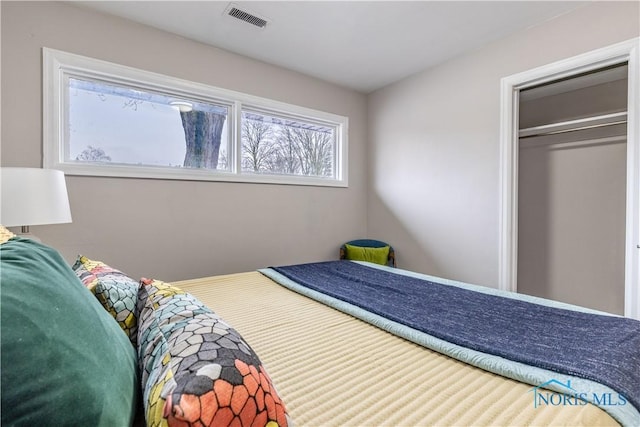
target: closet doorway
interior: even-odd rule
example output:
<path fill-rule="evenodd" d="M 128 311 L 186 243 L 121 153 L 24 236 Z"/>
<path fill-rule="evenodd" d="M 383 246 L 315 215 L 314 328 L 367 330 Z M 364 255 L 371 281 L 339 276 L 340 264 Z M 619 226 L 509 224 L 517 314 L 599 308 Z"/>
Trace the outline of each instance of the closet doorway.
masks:
<path fill-rule="evenodd" d="M 620 315 L 624 314 L 626 155 L 628 64 L 624 63 L 520 90 L 519 96 L 518 193 L 518 255 L 517 276 L 518 292 L 574 304 Z"/>
<path fill-rule="evenodd" d="M 640 117 L 640 38 L 628 41 L 502 79 L 501 156 L 500 275 L 498 284 L 501 289 L 526 293 L 640 319 Z"/>

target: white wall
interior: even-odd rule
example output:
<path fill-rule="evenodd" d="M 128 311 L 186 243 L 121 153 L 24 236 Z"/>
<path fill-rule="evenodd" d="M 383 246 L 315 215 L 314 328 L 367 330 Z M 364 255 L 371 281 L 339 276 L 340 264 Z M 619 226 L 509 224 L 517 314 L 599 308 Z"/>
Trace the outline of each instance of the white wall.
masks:
<path fill-rule="evenodd" d="M 46 243 L 57 247 L 70 262 L 78 253 L 107 262 L 135 278 L 143 276 L 172 280 L 250 270 L 274 264 L 305 262 L 336 258 L 339 245 L 346 240 L 366 234 L 366 184 L 365 180 L 366 96 L 302 75 L 125 20 L 82 9 L 66 3 L 48 2 L 3 2 L 1 6 L 2 90 L 2 133 L 1 156 L 2 166 L 42 167 L 42 79 L 41 50 L 44 46 L 332 113 L 349 116 L 349 189 L 250 184 L 82 177 L 67 176 L 73 220 L 73 224 L 32 227 L 32 231 Z"/>
<path fill-rule="evenodd" d="M 508 37 L 370 94 L 368 106 L 370 183 L 368 194 L 368 235 L 390 241 L 395 247 L 400 267 L 494 287 L 498 286 L 499 153 L 500 81 L 503 77 L 586 52 L 640 35 L 639 2 L 597 2 Z"/>

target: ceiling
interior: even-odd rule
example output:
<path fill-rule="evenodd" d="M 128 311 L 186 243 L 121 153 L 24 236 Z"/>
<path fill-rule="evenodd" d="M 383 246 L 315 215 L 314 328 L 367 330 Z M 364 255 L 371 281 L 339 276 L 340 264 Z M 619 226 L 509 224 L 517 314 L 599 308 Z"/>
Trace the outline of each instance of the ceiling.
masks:
<path fill-rule="evenodd" d="M 306 74 L 365 93 L 370 92 L 510 34 L 533 26 L 585 5 L 589 1 L 235 1 L 235 6 L 268 21 L 266 28 L 259 28 L 227 15 L 228 1 L 80 1 L 73 4 L 125 18 L 259 60 Z"/>

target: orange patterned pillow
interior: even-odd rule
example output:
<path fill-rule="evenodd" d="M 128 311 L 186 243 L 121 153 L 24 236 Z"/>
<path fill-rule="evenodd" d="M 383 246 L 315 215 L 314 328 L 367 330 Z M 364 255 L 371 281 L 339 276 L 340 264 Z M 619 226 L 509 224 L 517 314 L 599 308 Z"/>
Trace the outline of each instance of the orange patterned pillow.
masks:
<path fill-rule="evenodd" d="M 178 288 L 164 282 L 142 279 L 138 299 L 139 327 L 138 337 L 139 349 L 139 364 L 141 368 L 144 407 L 148 426 L 234 426 L 285 427 L 290 424 L 285 407 L 277 393 L 270 378 L 256 354 L 236 331 L 194 297 Z"/>

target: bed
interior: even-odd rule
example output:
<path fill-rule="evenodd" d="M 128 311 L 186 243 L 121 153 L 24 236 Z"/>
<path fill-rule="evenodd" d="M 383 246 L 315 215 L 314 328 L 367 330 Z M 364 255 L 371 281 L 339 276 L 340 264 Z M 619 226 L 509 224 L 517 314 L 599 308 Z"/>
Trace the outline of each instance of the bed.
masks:
<path fill-rule="evenodd" d="M 568 425 L 573 426 L 640 425 L 637 407 L 640 394 L 640 322 L 567 305 L 365 263 L 338 261 L 269 268 L 257 271 L 168 283 L 152 279 L 134 279 L 103 263 L 80 255 L 72 267 L 52 248 L 5 232 L 0 226 L 2 425 L 28 426 L 54 419 L 58 425 L 135 426 L 221 426 L 225 425 L 302 426 Z M 527 303 L 542 306 L 544 322 L 552 322 L 559 313 L 584 322 L 572 328 L 587 339 L 583 355 L 572 355 L 551 337 L 541 342 L 562 359 L 560 368 L 554 366 L 555 358 L 546 361 L 551 369 L 534 368 L 474 349 L 473 336 L 483 338 L 485 333 L 475 332 L 513 309 L 524 309 L 518 315 L 535 324 Z M 399 306 L 396 297 L 415 287 L 429 289 L 440 286 L 448 293 L 440 303 L 435 292 L 428 293 L 428 311 L 415 297 L 401 303 L 402 311 L 418 318 L 425 312 L 436 312 L 428 327 L 444 322 L 447 326 L 427 335 L 418 326 L 410 328 L 392 314 L 387 320 L 379 307 Z M 504 350 L 518 360 L 521 344 L 530 341 L 514 335 Z M 469 312 L 474 303 L 471 293 L 493 302 L 490 307 Z M 372 297 L 359 299 L 357 289 L 374 290 Z M 458 337 L 467 334 L 469 349 L 455 343 Z M 581 370 L 582 365 L 596 365 L 595 374 Z M 369 275 L 378 277 L 382 291 L 369 281 Z M 451 342 L 437 338 L 450 333 Z M 595 319 L 597 327 L 587 325 Z"/>
<path fill-rule="evenodd" d="M 250 342 L 269 370 L 293 420 L 301 426 L 379 426 L 482 425 L 640 425 L 636 410 L 625 401 L 629 414 L 615 413 L 612 399 L 603 408 L 581 401 L 572 400 L 560 402 L 558 396 L 535 403 L 536 393 L 543 393 L 542 381 L 529 384 L 500 376 L 423 347 L 337 309 L 328 306 L 272 280 L 279 273 L 267 270 L 177 282 L 175 285 L 193 294 L 231 323 Z M 413 276 L 416 274 L 395 270 Z"/>

